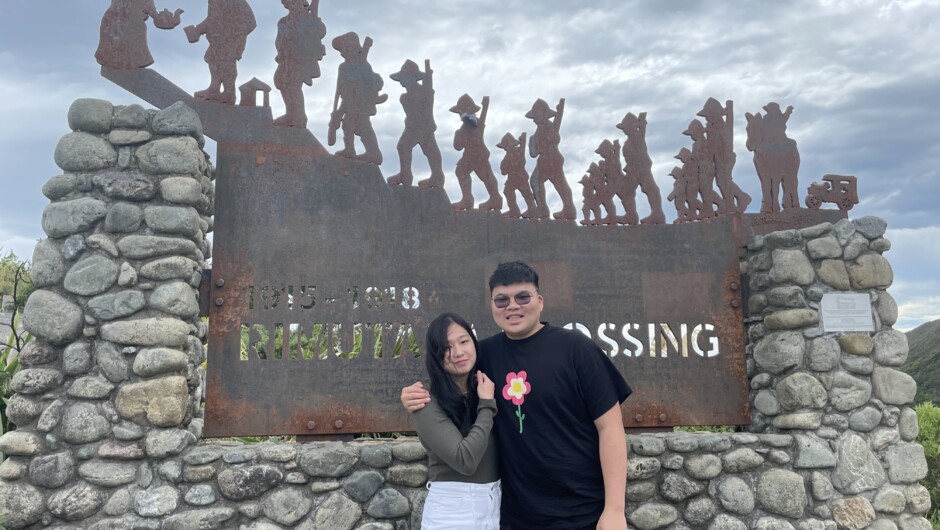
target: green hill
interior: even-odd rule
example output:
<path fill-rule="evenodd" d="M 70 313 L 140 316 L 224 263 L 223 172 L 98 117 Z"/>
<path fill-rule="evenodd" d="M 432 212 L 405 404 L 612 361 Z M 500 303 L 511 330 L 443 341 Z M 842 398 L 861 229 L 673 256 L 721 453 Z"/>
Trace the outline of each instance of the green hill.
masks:
<path fill-rule="evenodd" d="M 906 333 L 909 345 L 909 357 L 901 369 L 913 376 L 917 383 L 917 393 L 915 399 L 915 403 L 930 401 L 940 406 L 940 319 L 924 324 Z"/>

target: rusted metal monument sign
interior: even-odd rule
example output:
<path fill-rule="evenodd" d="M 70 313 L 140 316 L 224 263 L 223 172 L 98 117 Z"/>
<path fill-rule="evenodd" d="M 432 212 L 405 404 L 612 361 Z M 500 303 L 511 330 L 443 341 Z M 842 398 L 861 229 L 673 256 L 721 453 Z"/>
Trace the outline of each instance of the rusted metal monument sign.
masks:
<path fill-rule="evenodd" d="M 211 86 L 190 95 L 154 71 L 146 42 L 147 16 L 158 28 L 171 30 L 181 23 L 180 13 L 158 12 L 150 0 L 114 1 L 102 20 L 98 58 L 104 76 L 159 108 L 182 102 L 198 112 L 207 135 L 217 141 L 216 210 L 211 278 L 203 290 L 210 320 L 206 436 L 278 434 L 324 435 L 411 430 L 411 422 L 397 400 L 401 387 L 424 377 L 422 353 L 426 324 L 442 311 L 455 311 L 469 319 L 482 337 L 498 332 L 489 312 L 488 275 L 500 261 L 522 259 L 539 270 L 545 302 L 544 319 L 591 334 L 637 390 L 623 408 L 626 427 L 748 423 L 749 417 L 745 368 L 742 293 L 747 286 L 739 271 L 739 249 L 752 234 L 837 220 L 853 205 L 855 180 L 833 176 L 844 187 L 823 196 L 842 210 L 800 209 L 796 190 L 799 155 L 784 130 L 791 112 L 772 103 L 748 119 L 748 144 L 764 189 L 760 215 L 743 213 L 751 199 L 733 182 L 732 103 L 709 99 L 685 132 L 693 143 L 680 151 L 671 194 L 678 219 L 667 225 L 645 144 L 646 114 L 628 113 L 618 126 L 626 136 L 599 144 L 598 158 L 582 179 L 582 215 L 579 224 L 559 145 L 565 100 L 553 106 L 538 98 L 526 115 L 534 124 L 534 132 L 484 138 L 489 99 L 462 96 L 453 107 L 454 146 L 462 155 L 453 171 L 463 194 L 453 205 L 442 188 L 446 177 L 435 136 L 433 73 L 427 60 L 423 69 L 409 59 L 390 79 L 401 83 L 406 122 L 398 148 L 402 171 L 386 180 L 379 169 L 382 158 L 370 120 L 386 99 L 382 79 L 367 62 L 372 41 L 350 32 L 331 39 L 342 58 L 327 135 L 329 146 L 341 135 L 343 148 L 331 155 L 307 127 L 302 86 L 318 76 L 327 32 L 315 2 L 286 1 L 287 13 L 278 24 L 275 84 L 285 102 L 286 114 L 274 119 L 268 102 L 269 85 L 255 78 L 241 85 L 236 103 L 236 66 L 255 21 L 247 1 L 209 2 L 206 20 L 183 29 L 190 43 L 206 37 Z M 420 146 L 431 167 L 431 178 L 415 183 L 411 171 L 411 150 Z M 488 144 L 503 149 L 505 210 L 493 169 Z M 470 192 L 473 174 L 485 184 L 489 197 L 477 206 Z M 636 209 L 637 189 L 650 204 L 650 216 L 639 220 Z M 562 208 L 553 214 L 548 209 L 547 187 L 559 196 Z M 529 174 L 526 153 L 536 162 Z"/>

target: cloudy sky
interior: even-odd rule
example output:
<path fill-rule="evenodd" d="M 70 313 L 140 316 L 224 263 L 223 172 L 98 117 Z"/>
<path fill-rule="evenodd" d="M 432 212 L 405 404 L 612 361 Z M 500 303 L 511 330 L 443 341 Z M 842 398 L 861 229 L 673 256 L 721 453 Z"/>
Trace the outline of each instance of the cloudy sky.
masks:
<path fill-rule="evenodd" d="M 735 181 L 755 198 L 750 211 L 759 209 L 759 184 L 744 142 L 744 112 L 758 112 L 770 100 L 795 107 L 787 132 L 801 147 L 800 190 L 827 173 L 858 176 L 860 201 L 851 216 L 878 215 L 888 221 L 895 281 L 891 291 L 902 307 L 898 328 L 907 329 L 940 317 L 940 219 L 940 109 L 936 103 L 940 88 L 940 3 L 935 0 L 814 0 L 733 2 L 677 0 L 595 0 L 591 2 L 500 0 L 451 1 L 401 0 L 322 0 L 320 14 L 328 29 L 327 39 L 352 30 L 375 39 L 369 62 L 384 77 L 389 98 L 373 121 L 386 160 L 382 167 L 386 177 L 398 171 L 395 145 L 403 127 L 399 85 L 386 77 L 408 60 L 430 59 L 435 73 L 437 137 L 444 154 L 445 170 L 450 176 L 458 155 L 449 147 L 459 119 L 447 111 L 465 91 L 478 100 L 491 96 L 486 140 L 493 146 L 504 133 L 535 130 L 524 115 L 537 97 L 554 105 L 561 96 L 567 99 L 562 134 L 567 176 L 573 185 L 596 156 L 593 151 L 604 138 L 623 138 L 615 126 L 626 112 L 648 112 L 648 140 L 654 173 L 665 197 L 672 185 L 668 173 L 680 148 L 691 144 L 681 133 L 708 97 L 735 101 Z M 51 159 L 58 139 L 68 131 L 66 116 L 70 102 L 79 97 L 104 98 L 117 104 L 144 103 L 101 77 L 95 58 L 100 18 L 110 3 L 105 0 L 4 0 L 0 33 L 0 247 L 28 258 L 42 233 L 38 223 L 47 199 L 39 192 L 44 181 L 60 172 Z M 157 9 L 183 7 L 183 25 L 171 31 L 147 29 L 155 69 L 190 93 L 208 86 L 208 71 L 202 57 L 206 43 L 188 44 L 181 27 L 201 21 L 206 14 L 206 0 L 156 0 Z M 250 0 L 258 22 L 239 68 L 239 83 L 253 76 L 272 83 L 277 19 L 286 13 L 278 0 Z M 305 92 L 310 129 L 321 139 L 325 136 L 340 55 L 329 46 L 320 77 Z M 415 152 L 415 173 L 427 172 L 425 159 Z M 275 116 L 284 109 L 278 93 L 271 96 Z M 446 187 L 453 201 L 459 195 L 452 175 Z M 674 208 L 666 204 L 667 219 L 675 218 Z M 495 168 L 501 151 L 493 147 Z M 580 199 L 580 186 L 573 186 L 576 200 Z"/>

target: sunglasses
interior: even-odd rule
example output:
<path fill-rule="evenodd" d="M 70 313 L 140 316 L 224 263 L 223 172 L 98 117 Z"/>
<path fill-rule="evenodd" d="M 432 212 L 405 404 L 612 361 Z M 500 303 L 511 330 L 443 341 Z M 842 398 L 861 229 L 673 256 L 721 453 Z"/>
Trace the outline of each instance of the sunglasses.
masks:
<path fill-rule="evenodd" d="M 530 292 L 524 291 L 513 296 L 513 300 L 519 305 L 525 305 L 529 304 L 533 296 Z M 510 304 L 510 298 L 505 295 L 499 295 L 492 299 L 495 307 L 502 309 L 508 307 Z"/>

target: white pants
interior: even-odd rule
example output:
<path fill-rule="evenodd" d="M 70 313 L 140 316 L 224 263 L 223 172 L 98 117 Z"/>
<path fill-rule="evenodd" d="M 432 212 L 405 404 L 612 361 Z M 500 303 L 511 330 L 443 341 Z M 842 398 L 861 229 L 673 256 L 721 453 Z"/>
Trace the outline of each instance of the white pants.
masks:
<path fill-rule="evenodd" d="M 429 493 L 425 502 L 422 518 L 422 530 L 499 530 L 501 490 L 500 481 L 484 484 L 439 481 L 428 484 Z"/>

